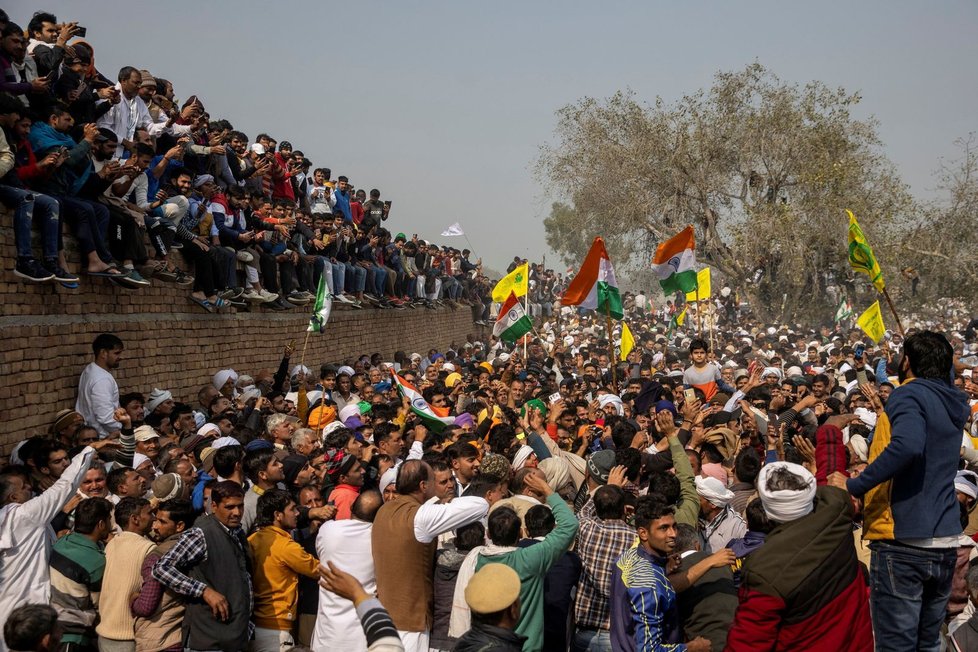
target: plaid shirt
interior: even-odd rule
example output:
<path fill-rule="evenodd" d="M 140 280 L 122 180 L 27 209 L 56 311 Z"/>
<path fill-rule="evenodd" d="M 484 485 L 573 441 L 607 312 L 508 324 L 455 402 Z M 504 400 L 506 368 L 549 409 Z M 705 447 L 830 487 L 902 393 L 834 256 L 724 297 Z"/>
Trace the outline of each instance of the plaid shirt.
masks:
<path fill-rule="evenodd" d="M 596 515 L 593 499 L 588 501 L 579 513 L 580 526 L 575 550 L 581 559 L 583 566 L 578 588 L 575 609 L 575 620 L 578 628 L 610 630 L 609 602 L 613 565 L 622 553 L 633 546 L 636 540 L 636 531 L 620 519 L 599 519 Z"/>
<path fill-rule="evenodd" d="M 165 587 L 187 597 L 201 598 L 207 585 L 188 576 L 183 572 L 207 560 L 207 548 L 205 534 L 201 528 L 195 527 L 186 531 L 174 547 L 156 562 L 152 571 L 153 577 Z M 225 528 L 236 543 L 240 546 L 245 539 L 241 529 L 230 530 Z M 246 575 L 248 584 L 249 612 L 253 612 L 253 589 L 251 575 Z"/>

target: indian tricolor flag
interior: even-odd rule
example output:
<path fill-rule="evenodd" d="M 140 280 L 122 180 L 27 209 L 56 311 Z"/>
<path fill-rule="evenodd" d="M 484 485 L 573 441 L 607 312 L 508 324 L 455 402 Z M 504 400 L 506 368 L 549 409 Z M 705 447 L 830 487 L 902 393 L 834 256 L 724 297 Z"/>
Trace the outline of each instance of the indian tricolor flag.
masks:
<path fill-rule="evenodd" d="M 516 296 L 512 291 L 501 308 L 493 329 L 493 335 L 509 342 L 515 342 L 522 336 L 532 329 L 532 323 Z"/>
<path fill-rule="evenodd" d="M 454 423 L 454 418 L 449 415 L 449 409 L 444 407 L 435 407 L 430 405 L 416 388 L 395 373 L 392 373 L 392 379 L 403 396 L 407 397 L 410 403 L 411 410 L 423 420 L 426 426 L 434 432 L 439 432 L 446 426 Z"/>
<path fill-rule="evenodd" d="M 697 284 L 697 274 L 695 268 L 695 244 L 693 227 L 689 226 L 675 236 L 658 246 L 652 264 L 652 270 L 658 278 L 663 291 L 666 296 L 679 292 L 686 293 L 695 291 Z"/>
<path fill-rule="evenodd" d="M 579 305 L 584 308 L 593 309 L 602 314 L 607 314 L 620 321 L 623 317 L 623 309 L 613 266 L 608 255 L 602 238 L 596 237 L 578 273 L 573 279 L 560 301 L 564 306 Z"/>

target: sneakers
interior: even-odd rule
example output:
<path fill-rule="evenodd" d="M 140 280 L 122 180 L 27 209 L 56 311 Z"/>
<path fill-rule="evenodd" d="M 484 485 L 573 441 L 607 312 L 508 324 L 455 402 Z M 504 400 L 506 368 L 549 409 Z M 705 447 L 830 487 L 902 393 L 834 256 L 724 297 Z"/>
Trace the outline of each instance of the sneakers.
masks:
<path fill-rule="evenodd" d="M 77 284 L 79 281 L 79 277 L 62 268 L 56 259 L 45 260 L 44 266 L 47 270 L 55 275 L 54 280 L 64 285 Z"/>
<path fill-rule="evenodd" d="M 292 305 L 280 298 L 277 298 L 276 300 L 266 303 L 265 306 L 273 310 L 280 311 L 292 309 L 293 307 Z"/>
<path fill-rule="evenodd" d="M 56 275 L 47 269 L 40 263 L 31 257 L 30 259 L 19 259 L 16 264 L 14 271 L 16 275 L 30 282 L 42 283 L 54 280 Z"/>
<path fill-rule="evenodd" d="M 287 300 L 289 302 L 296 305 L 304 305 L 310 302 L 310 298 L 303 295 L 303 293 L 295 291 L 288 295 Z"/>
<path fill-rule="evenodd" d="M 351 300 L 344 294 L 340 294 L 338 295 L 334 295 L 334 299 L 339 302 L 345 304 L 351 304 L 356 303 Z"/>
<path fill-rule="evenodd" d="M 270 303 L 276 301 L 279 297 L 279 295 L 275 293 L 272 293 L 263 288 L 258 292 L 258 293 L 264 303 Z"/>
<path fill-rule="evenodd" d="M 150 286 L 151 282 L 140 275 L 135 269 L 127 267 L 120 268 L 126 275 L 125 279 L 119 279 L 136 286 Z"/>
<path fill-rule="evenodd" d="M 253 289 L 249 289 L 242 293 L 241 298 L 249 302 L 258 303 L 264 303 L 267 301 L 261 295 L 261 294 Z"/>
<path fill-rule="evenodd" d="M 235 300 L 241 298 L 245 293 L 244 288 L 238 287 L 228 288 L 218 293 L 219 297 L 226 300 Z"/>

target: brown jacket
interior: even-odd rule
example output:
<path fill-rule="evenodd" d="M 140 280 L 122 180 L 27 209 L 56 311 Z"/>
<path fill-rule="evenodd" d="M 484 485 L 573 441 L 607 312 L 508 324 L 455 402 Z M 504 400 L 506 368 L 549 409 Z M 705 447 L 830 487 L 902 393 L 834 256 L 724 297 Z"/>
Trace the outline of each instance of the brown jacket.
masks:
<path fill-rule="evenodd" d="M 433 568 L 437 541 L 425 544 L 418 542 L 414 534 L 414 518 L 421 505 L 413 496 L 399 495 L 382 506 L 377 513 L 372 530 L 372 548 L 377 584 L 377 596 L 389 613 L 398 631 L 425 632 L 430 629 L 433 618 Z"/>

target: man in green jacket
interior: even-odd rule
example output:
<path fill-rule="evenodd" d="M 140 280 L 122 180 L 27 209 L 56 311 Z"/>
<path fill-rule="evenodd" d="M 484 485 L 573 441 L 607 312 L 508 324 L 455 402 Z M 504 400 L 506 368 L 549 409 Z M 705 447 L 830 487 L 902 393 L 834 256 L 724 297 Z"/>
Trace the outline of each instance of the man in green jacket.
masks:
<path fill-rule="evenodd" d="M 538 544 L 493 555 L 480 554 L 476 563 L 476 571 L 491 563 L 500 563 L 510 567 L 519 575 L 521 586 L 519 594 L 521 613 L 515 632 L 527 638 L 523 649 L 527 652 L 536 652 L 543 649 L 544 639 L 544 578 L 551 567 L 570 546 L 578 532 L 579 524 L 571 509 L 547 484 L 545 475 L 538 470 L 527 476 L 525 483 L 528 488 L 545 497 L 546 504 L 552 509 L 557 526 Z M 511 547 L 516 545 L 520 537 L 521 520 L 512 509 L 504 507 L 496 510 L 489 517 L 489 535 L 495 547 Z"/>

